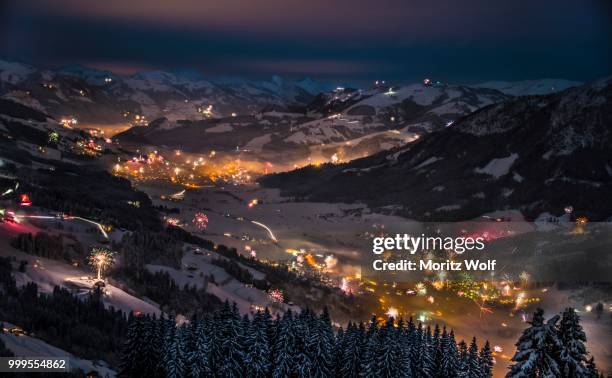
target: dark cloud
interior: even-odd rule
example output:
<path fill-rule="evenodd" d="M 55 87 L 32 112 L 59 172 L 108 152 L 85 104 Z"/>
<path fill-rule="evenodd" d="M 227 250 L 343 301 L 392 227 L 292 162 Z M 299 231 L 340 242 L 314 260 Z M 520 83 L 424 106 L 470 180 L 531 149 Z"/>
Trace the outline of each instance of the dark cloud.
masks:
<path fill-rule="evenodd" d="M 242 75 L 254 77 L 266 77 L 274 73 L 296 76 L 306 75 L 343 80 L 369 80 L 377 78 L 411 81 L 430 75 L 450 82 L 551 77 L 585 80 L 612 73 L 610 2 L 602 0 L 545 0 L 537 1 L 503 0 L 430 1 L 420 0 L 309 0 L 212 1 L 194 0 L 154 1 L 20 0 L 7 2 L 0 10 L 0 54 L 47 66 L 81 63 L 125 73 L 141 69 L 197 68 L 211 75 Z"/>

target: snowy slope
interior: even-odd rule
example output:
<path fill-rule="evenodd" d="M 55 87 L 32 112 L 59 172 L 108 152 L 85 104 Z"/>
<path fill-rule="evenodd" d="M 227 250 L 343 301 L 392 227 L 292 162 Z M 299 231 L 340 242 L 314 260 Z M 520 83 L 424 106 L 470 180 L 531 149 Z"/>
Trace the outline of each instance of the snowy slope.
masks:
<path fill-rule="evenodd" d="M 568 88 L 578 86 L 582 84 L 581 82 L 559 79 L 543 79 L 539 80 L 529 80 L 512 82 L 502 81 L 491 81 L 473 85 L 473 87 L 494 89 L 509 95 L 515 96 L 534 95 L 544 95 L 562 91 Z"/>
<path fill-rule="evenodd" d="M 16 335 L 9 333 L 0 333 L 0 338 L 13 353 L 19 357 L 51 357 L 68 358 L 70 369 L 79 369 L 86 373 L 93 371 L 97 371 L 101 377 L 116 377 L 116 372 L 108 367 L 105 363 L 100 361 L 96 362 L 81 359 L 64 350 L 53 346 L 39 339 L 24 335 Z M 5 322 L 4 326 L 9 329 L 11 325 Z"/>

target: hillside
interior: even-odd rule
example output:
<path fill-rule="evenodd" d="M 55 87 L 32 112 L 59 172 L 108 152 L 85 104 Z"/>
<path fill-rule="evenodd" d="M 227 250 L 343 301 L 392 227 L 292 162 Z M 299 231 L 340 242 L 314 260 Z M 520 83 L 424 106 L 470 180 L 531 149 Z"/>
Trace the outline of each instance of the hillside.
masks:
<path fill-rule="evenodd" d="M 605 78 L 593 83 L 546 96 L 523 96 L 483 108 L 455 122 L 452 126 L 426 136 L 411 145 L 341 165 L 318 168 L 308 167 L 297 171 L 264 177 L 261 181 L 262 185 L 281 188 L 284 194 L 312 200 L 342 202 L 362 201 L 376 207 L 387 207 L 404 216 L 433 220 L 451 220 L 471 218 L 490 211 L 505 209 L 518 209 L 532 219 L 543 213 L 561 214 L 565 206 L 571 205 L 580 213 L 597 220 L 607 219 L 612 213 L 612 206 L 607 199 L 612 188 L 612 154 L 609 149 L 612 142 L 612 78 Z"/>

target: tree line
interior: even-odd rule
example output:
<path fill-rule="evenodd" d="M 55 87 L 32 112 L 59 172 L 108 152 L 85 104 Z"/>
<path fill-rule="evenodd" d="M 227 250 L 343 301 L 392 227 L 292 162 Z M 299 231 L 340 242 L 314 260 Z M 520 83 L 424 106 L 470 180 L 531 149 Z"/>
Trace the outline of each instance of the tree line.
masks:
<path fill-rule="evenodd" d="M 382 325 L 374 318 L 368 323 L 349 323 L 347 327 L 334 332 L 328 312 L 324 310 L 319 316 L 307 309 L 295 315 L 291 310 L 275 318 L 268 310 L 256 312 L 252 317 L 241 317 L 236 307 L 226 302 L 222 309 L 178 326 L 170 318 L 150 316 L 132 316 L 121 357 L 120 376 L 129 377 L 424 377 L 492 377 L 493 357 L 488 341 L 480 349 L 474 337 L 468 345 L 462 341 L 457 345 L 453 330 L 416 324 L 411 319 L 406 322 L 390 319 Z"/>

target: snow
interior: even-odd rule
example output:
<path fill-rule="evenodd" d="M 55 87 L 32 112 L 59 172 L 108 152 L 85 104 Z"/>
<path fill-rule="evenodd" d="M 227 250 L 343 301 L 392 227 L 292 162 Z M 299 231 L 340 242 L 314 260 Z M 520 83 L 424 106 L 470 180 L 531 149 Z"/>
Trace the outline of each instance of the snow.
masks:
<path fill-rule="evenodd" d="M 271 141 L 271 134 L 265 134 L 263 135 L 255 138 L 248 142 L 245 146 L 246 149 L 252 150 L 258 152 L 262 150 L 263 146 Z"/>
<path fill-rule="evenodd" d="M 229 124 L 221 124 L 205 130 L 206 133 L 222 133 L 229 132 L 233 130 L 233 127 Z"/>
<path fill-rule="evenodd" d="M 450 211 L 457 210 L 461 209 L 461 205 L 455 204 L 451 205 L 447 205 L 436 208 L 434 211 L 438 212 L 445 211 Z"/>
<path fill-rule="evenodd" d="M 104 361 L 95 362 L 88 360 L 81 359 L 62 349 L 53 346 L 39 339 L 24 335 L 16 335 L 9 333 L 1 333 L 0 338 L 13 353 L 19 357 L 57 357 L 66 358 L 70 361 L 68 364 L 70 368 L 77 368 L 82 370 L 87 373 L 93 370 L 97 371 L 102 377 L 116 377 L 116 372 L 109 368 Z M 13 326 L 8 323 L 4 322 L 5 327 L 9 328 Z"/>
<path fill-rule="evenodd" d="M 262 291 L 238 281 L 228 274 L 223 268 L 212 263 L 213 259 L 224 258 L 214 252 L 202 250 L 202 254 L 197 254 L 190 250 L 185 253 L 182 262 L 183 269 L 175 269 L 170 267 L 159 265 L 146 265 L 147 269 L 154 272 L 163 271 L 167 272 L 177 284 L 181 287 L 185 285 L 194 286 L 200 289 L 204 287 L 204 276 L 214 276 L 215 283 L 208 283 L 207 288 L 207 292 L 214 295 L 223 301 L 227 299 L 231 302 L 236 302 L 240 312 L 244 314 L 250 313 L 252 304 L 263 306 L 270 305 L 267 295 Z M 265 279 L 265 274 L 249 267 L 242 265 L 242 267 L 248 269 L 252 274 L 254 279 Z"/>
<path fill-rule="evenodd" d="M 39 291 L 45 293 L 52 293 L 55 286 L 78 288 L 84 293 L 92 286 L 93 280 L 88 278 L 92 273 L 73 266 L 63 262 L 30 255 L 15 249 L 9 245 L 9 241 L 16 232 L 27 232 L 36 233 L 37 229 L 26 223 L 15 225 L 9 225 L 0 222 L 0 256 L 14 256 L 19 260 L 24 260 L 28 262 L 26 273 L 14 272 L 17 285 L 22 286 L 30 282 L 35 282 L 39 287 Z M 160 314 L 159 308 L 145 301 L 131 295 L 117 287 L 107 283 L 105 287 L 105 295 L 103 299 L 104 304 L 126 312 L 133 311 L 139 311 L 143 313 L 151 313 Z M 16 230 L 16 226 L 25 228 Z"/>
<path fill-rule="evenodd" d="M 581 85 L 581 82 L 559 79 L 542 79 L 540 80 L 529 80 L 513 82 L 499 81 L 492 81 L 473 85 L 473 87 L 495 89 L 503 93 L 514 96 L 535 95 L 543 95 L 562 91 L 568 88 Z"/>
<path fill-rule="evenodd" d="M 34 68 L 26 65 L 14 62 L 10 62 L 2 60 L 0 60 L 0 82 L 7 82 L 14 85 L 26 79 L 30 75 L 35 72 Z"/>
<path fill-rule="evenodd" d="M 414 168 L 415 169 L 419 169 L 434 163 L 440 160 L 442 160 L 442 158 L 436 157 L 431 157 L 427 159 Z"/>
<path fill-rule="evenodd" d="M 487 174 L 492 176 L 497 179 L 509 173 L 510 169 L 516 160 L 520 155 L 513 153 L 507 157 L 503 158 L 499 158 L 491 160 L 487 165 L 482 168 L 476 168 L 474 171 L 477 173 Z"/>

